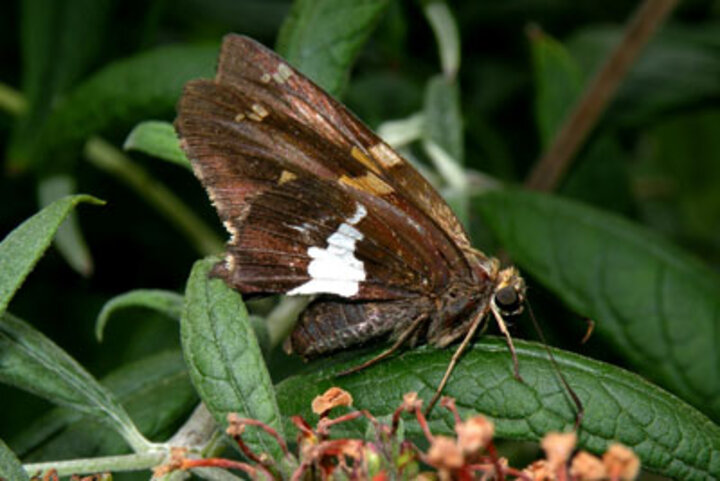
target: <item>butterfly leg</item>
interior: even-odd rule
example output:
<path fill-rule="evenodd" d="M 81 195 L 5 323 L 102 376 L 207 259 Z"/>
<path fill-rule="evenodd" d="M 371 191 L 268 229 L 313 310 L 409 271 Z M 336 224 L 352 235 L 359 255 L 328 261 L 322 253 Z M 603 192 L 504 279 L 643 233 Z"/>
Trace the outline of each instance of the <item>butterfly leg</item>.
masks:
<path fill-rule="evenodd" d="M 480 310 L 475 313 L 475 318 L 470 325 L 468 330 L 460 345 L 454 353 L 442 379 L 435 393 L 429 403 L 425 411 L 426 417 L 430 412 L 439 399 L 446 385 L 455 366 L 471 341 L 480 325 L 482 325 L 485 314 L 484 310 Z"/>
<path fill-rule="evenodd" d="M 398 338 L 393 344 L 392 346 L 373 358 L 361 364 L 340 373 L 339 376 L 343 376 L 358 372 L 386 358 L 391 355 L 400 348 L 427 319 L 427 314 L 420 314 L 413 320 L 409 326 Z"/>
<path fill-rule="evenodd" d="M 519 372 L 519 364 L 515 348 L 512 339 L 502 316 L 495 307 L 491 307 L 491 311 L 497 323 L 500 330 L 506 339 L 506 341 L 512 357 L 514 369 L 514 375 L 517 380 L 523 382 L 523 380 Z"/>

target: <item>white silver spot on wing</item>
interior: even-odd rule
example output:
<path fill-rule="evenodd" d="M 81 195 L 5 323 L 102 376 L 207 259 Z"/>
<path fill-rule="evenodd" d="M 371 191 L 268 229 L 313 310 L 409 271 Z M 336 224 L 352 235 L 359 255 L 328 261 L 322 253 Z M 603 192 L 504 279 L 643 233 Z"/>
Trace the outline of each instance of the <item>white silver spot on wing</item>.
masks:
<path fill-rule="evenodd" d="M 225 257 L 225 267 L 227 271 L 232 273 L 235 270 L 236 266 L 235 259 L 233 255 L 228 253 Z"/>
<path fill-rule="evenodd" d="M 307 272 L 311 279 L 307 282 L 287 292 L 288 295 L 314 294 L 322 293 L 333 294 L 345 297 L 351 297 L 359 292 L 360 282 L 366 279 L 364 263 L 355 257 L 355 249 L 357 242 L 363 239 L 363 235 L 355 226 L 368 214 L 364 205 L 358 203 L 354 214 L 339 226 L 335 232 L 327 238 L 327 248 L 310 247 L 307 252 L 312 259 L 308 266 Z"/>
<path fill-rule="evenodd" d="M 223 224 L 224 226 L 227 231 L 231 236 L 228 242 L 230 244 L 235 244 L 237 240 L 238 235 L 238 231 L 232 223 L 228 221 L 224 221 Z"/>
<path fill-rule="evenodd" d="M 280 63 L 277 68 L 277 70 L 273 75 L 272 73 L 272 78 L 279 84 L 283 84 L 291 77 L 293 73 L 291 69 L 285 63 Z"/>
<path fill-rule="evenodd" d="M 289 225 L 288 227 L 297 231 L 303 234 L 306 234 L 312 226 L 313 225 L 308 222 L 304 222 L 301 226 Z"/>

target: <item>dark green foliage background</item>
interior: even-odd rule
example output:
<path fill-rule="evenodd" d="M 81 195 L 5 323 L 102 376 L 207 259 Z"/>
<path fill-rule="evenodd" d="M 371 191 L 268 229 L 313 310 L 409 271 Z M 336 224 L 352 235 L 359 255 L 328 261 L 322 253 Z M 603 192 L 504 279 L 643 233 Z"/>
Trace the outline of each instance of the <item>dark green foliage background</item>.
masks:
<path fill-rule="evenodd" d="M 171 121 L 182 84 L 191 77 L 212 77 L 219 40 L 227 32 L 245 33 L 278 50 L 311 73 L 372 127 L 428 108 L 426 85 L 440 71 L 435 38 L 422 13 L 421 2 L 358 2 L 346 11 L 311 8 L 316 24 L 304 24 L 308 17 L 286 19 L 291 4 L 280 0 L 54 1 L 29 0 L 4 4 L 0 22 L 0 82 L 23 92 L 31 113 L 20 118 L 0 108 L 0 149 L 4 152 L 0 182 L 0 239 L 38 210 L 37 184 L 52 174 L 72 177 L 77 190 L 108 201 L 104 207 L 80 207 L 78 219 L 94 260 L 94 273 L 86 279 L 73 271 L 56 251 L 48 250 L 8 308 L 67 351 L 98 379 L 106 378 L 142 431 L 162 441 L 183 421 L 196 399 L 180 358 L 180 333 L 175 318 L 137 307 L 114 314 L 99 344 L 94 337 L 94 323 L 105 301 L 127 291 L 143 288 L 183 292 L 198 251 L 170 222 L 117 179 L 83 160 L 82 147 L 89 135 L 100 135 L 119 147 L 133 126 L 146 119 Z M 510 200 L 500 195 L 470 201 L 470 229 L 479 248 L 495 253 L 500 245 L 528 273 L 532 305 L 549 337 L 550 344 L 628 368 L 670 390 L 717 422 L 720 417 L 718 314 L 706 315 L 720 297 L 716 272 L 720 262 L 720 9 L 716 1 L 684 1 L 629 74 L 612 105 L 557 192 L 605 211 L 568 234 L 557 219 L 577 222 L 587 211 L 522 194 Z M 513 185 L 520 185 L 584 84 L 617 39 L 633 5 L 620 0 L 573 2 L 481 2 L 470 0 L 451 3 L 461 32 L 462 52 L 458 84 L 464 138 L 445 139 L 468 167 Z M 0 438 L 27 460 L 123 452 L 122 440 L 64 408 L 59 409 L 23 391 L 0 384 Z M 200 184 L 185 170 L 135 152 L 131 157 L 224 236 Z M 113 381 L 113 374 L 140 362 L 151 376 L 173 381 L 146 395 L 169 415 L 155 425 L 136 396 L 138 388 Z M 599 262 L 585 246 L 606 241 L 603 252 L 617 255 L 613 295 L 601 303 L 590 291 L 599 269 L 613 269 L 614 263 Z M 579 346 L 585 317 L 597 318 L 610 317 L 586 346 Z M 280 411 L 313 395 L 288 400 L 287 389 L 303 377 L 278 385 Z M 706 345 L 679 348 L 687 331 L 707 333 Z M 354 36 L 345 21 L 330 21 L 334 17 L 377 25 Z M 274 382 L 290 374 L 279 360 L 272 362 Z M 535 337 L 522 322 L 511 327 L 519 338 Z M 717 426 L 713 424 L 702 435 L 718 448 Z M 641 263 L 641 268 L 623 275 L 624 257 Z M 617 238 L 606 230 L 623 234 L 634 247 L 612 245 Z M 664 236 L 666 243 L 636 231 L 639 225 Z M 655 318 L 663 332 L 630 332 L 644 329 Z M 548 35 L 528 38 L 531 23 Z M 606 221 L 607 212 L 624 216 L 629 222 Z M 626 305 L 639 306 L 629 320 Z M 49 419 L 62 420 L 55 432 Z M 178 401 L 162 404 L 169 395 Z"/>

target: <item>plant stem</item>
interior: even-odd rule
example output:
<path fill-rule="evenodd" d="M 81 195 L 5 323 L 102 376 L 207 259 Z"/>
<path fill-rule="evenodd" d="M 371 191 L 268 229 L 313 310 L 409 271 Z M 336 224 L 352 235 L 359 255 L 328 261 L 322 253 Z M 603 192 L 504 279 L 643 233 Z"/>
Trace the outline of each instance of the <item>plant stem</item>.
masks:
<path fill-rule="evenodd" d="M 156 181 L 140 166 L 132 161 L 118 149 L 106 141 L 98 137 L 91 137 L 86 143 L 84 151 L 86 159 L 95 166 L 117 177 L 134 190 L 172 222 L 177 228 L 183 232 L 199 252 L 203 255 L 217 254 L 223 250 L 223 243 L 208 226 L 203 223 L 176 195 L 162 184 Z"/>
<path fill-rule="evenodd" d="M 290 333 L 294 327 L 299 315 L 307 306 L 310 301 L 310 297 L 304 296 L 299 297 L 293 296 L 284 296 L 266 318 L 267 331 L 270 341 L 271 348 L 277 347 Z"/>
<path fill-rule="evenodd" d="M 63 461 L 55 461 L 27 464 L 23 466 L 26 472 L 31 475 L 37 472 L 45 472 L 51 469 L 57 470 L 58 476 L 66 476 L 74 474 L 88 474 L 105 472 L 132 471 L 149 469 L 161 463 L 167 455 L 167 451 L 155 451 L 139 454 L 76 459 Z"/>
<path fill-rule="evenodd" d="M 535 166 L 525 182 L 526 187 L 537 190 L 549 191 L 554 189 L 568 169 L 573 158 L 584 142 L 613 97 L 622 81 L 642 50 L 677 4 L 677 0 L 645 0 L 628 23 L 622 41 L 611 53 L 597 74 L 593 78 L 557 133 L 550 146 Z"/>

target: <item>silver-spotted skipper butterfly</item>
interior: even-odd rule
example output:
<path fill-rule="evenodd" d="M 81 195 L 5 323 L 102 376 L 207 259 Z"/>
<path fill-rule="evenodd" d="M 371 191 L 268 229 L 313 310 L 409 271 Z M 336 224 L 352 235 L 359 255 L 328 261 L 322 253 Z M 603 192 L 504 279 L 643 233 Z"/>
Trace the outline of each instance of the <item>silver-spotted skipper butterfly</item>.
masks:
<path fill-rule="evenodd" d="M 358 345 L 384 335 L 394 343 L 386 352 L 353 370 L 361 369 L 403 346 L 426 342 L 442 348 L 463 337 L 434 399 L 442 390 L 455 363 L 480 326 L 491 313 L 513 349 L 502 316 L 521 312 L 526 286 L 514 268 L 500 269 L 500 263 L 471 247 L 466 232 L 443 199 L 413 167 L 337 101 L 271 51 L 248 37 L 229 35 L 224 38 L 215 79 L 194 80 L 186 85 L 175 122 L 183 147 L 231 237 L 224 261 L 216 265 L 213 273 L 244 294 L 316 295 L 301 316 L 291 338 L 292 350 L 306 359 Z"/>

